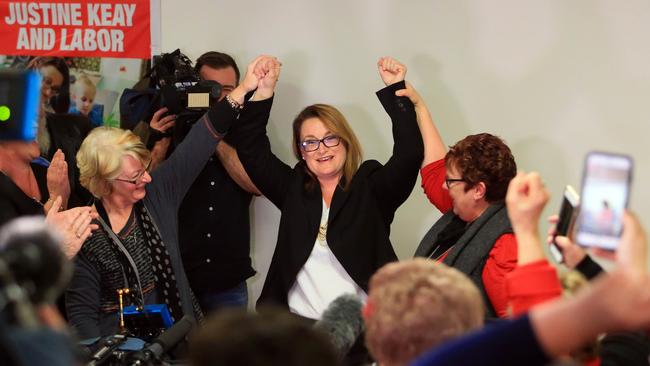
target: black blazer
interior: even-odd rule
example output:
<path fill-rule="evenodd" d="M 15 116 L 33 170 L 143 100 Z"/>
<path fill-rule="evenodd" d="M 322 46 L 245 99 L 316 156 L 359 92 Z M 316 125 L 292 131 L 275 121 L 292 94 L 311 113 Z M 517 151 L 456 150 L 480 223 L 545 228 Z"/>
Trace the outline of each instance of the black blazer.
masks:
<path fill-rule="evenodd" d="M 389 238 L 390 226 L 396 210 L 409 196 L 414 186 L 423 156 L 423 145 L 413 105 L 407 98 L 394 96 L 395 91 L 405 87 L 403 81 L 383 89 L 376 94 L 392 120 L 394 142 L 393 155 L 385 165 L 373 160 L 364 162 L 352 180 L 347 192 L 337 187 L 332 200 L 328 222 L 327 241 L 333 253 L 359 287 L 367 291 L 369 278 L 380 266 L 397 259 Z M 253 182 L 270 201 L 282 211 L 277 243 L 268 274 L 258 304 L 269 302 L 288 307 L 288 292 L 294 283 L 297 275 L 309 257 L 317 236 L 322 209 L 322 194 L 318 185 L 311 191 L 306 190 L 305 181 L 309 179 L 304 162 L 300 162 L 292 168 L 278 159 L 271 151 L 266 129 L 272 103 L 272 99 L 256 102 L 247 102 L 239 122 L 231 131 L 231 138 L 236 145 L 240 159 Z"/>

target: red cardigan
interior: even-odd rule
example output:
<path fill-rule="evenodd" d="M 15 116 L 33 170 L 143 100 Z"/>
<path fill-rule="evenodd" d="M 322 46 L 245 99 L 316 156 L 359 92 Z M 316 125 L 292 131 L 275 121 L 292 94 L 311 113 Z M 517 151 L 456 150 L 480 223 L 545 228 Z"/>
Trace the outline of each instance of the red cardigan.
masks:
<path fill-rule="evenodd" d="M 483 283 L 487 294 L 498 316 L 503 318 L 508 316 L 508 305 L 509 301 L 507 288 L 506 275 L 514 270 L 517 264 L 517 243 L 514 234 L 505 234 L 497 239 L 494 246 L 490 252 L 483 271 L 482 276 Z M 452 200 L 447 191 L 443 187 L 445 180 L 446 170 L 443 158 L 439 160 L 429 164 L 421 169 L 422 185 L 425 193 L 431 202 L 442 214 L 452 209 Z M 440 261 L 444 260 L 444 256 L 438 259 Z"/>

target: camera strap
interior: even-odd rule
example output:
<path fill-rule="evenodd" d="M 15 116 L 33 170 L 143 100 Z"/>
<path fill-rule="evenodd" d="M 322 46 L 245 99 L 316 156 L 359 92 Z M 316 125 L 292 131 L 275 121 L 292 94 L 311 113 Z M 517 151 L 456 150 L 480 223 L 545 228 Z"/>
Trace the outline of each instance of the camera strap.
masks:
<path fill-rule="evenodd" d="M 145 304 L 144 295 L 142 287 L 138 269 L 132 257 L 121 241 L 101 216 L 97 218 L 104 230 L 109 236 L 117 247 L 122 253 L 128 261 L 135 275 L 137 283 L 139 295 L 143 309 Z M 126 275 L 123 273 L 126 282 L 128 285 L 128 281 L 126 281 Z"/>

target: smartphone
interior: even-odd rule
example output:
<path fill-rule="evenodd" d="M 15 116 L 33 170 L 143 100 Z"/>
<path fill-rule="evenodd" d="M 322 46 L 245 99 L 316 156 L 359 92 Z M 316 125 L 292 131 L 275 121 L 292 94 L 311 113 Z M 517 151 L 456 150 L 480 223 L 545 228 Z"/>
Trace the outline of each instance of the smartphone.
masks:
<path fill-rule="evenodd" d="M 577 192 L 571 185 L 567 185 L 564 190 L 562 202 L 558 215 L 559 217 L 556 227 L 556 236 L 568 236 L 572 234 L 574 225 L 578 212 L 580 198 Z M 553 245 L 549 248 L 552 255 L 557 262 L 561 262 L 563 258 L 560 248 L 553 242 Z"/>
<path fill-rule="evenodd" d="M 615 250 L 619 241 L 622 230 L 622 215 L 628 204 L 630 194 L 633 166 L 632 158 L 626 155 L 601 152 L 590 152 L 585 160 L 582 182 L 580 209 L 575 237 L 576 243 L 581 246 L 602 248 L 608 250 Z"/>

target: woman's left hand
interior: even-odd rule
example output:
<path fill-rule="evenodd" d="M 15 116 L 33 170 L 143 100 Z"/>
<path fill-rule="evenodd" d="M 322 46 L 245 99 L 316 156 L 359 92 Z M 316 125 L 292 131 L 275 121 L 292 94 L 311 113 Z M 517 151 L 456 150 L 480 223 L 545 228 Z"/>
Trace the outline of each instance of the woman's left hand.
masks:
<path fill-rule="evenodd" d="M 62 207 L 65 208 L 70 194 L 70 183 L 68 177 L 68 168 L 64 153 L 59 148 L 54 155 L 47 171 L 47 186 L 50 198 L 52 200 L 57 197 L 62 197 Z"/>
<path fill-rule="evenodd" d="M 383 57 L 379 59 L 377 64 L 379 73 L 382 79 L 386 86 L 392 85 L 393 84 L 404 80 L 407 70 L 406 66 L 402 64 L 394 58 L 390 57 Z"/>

